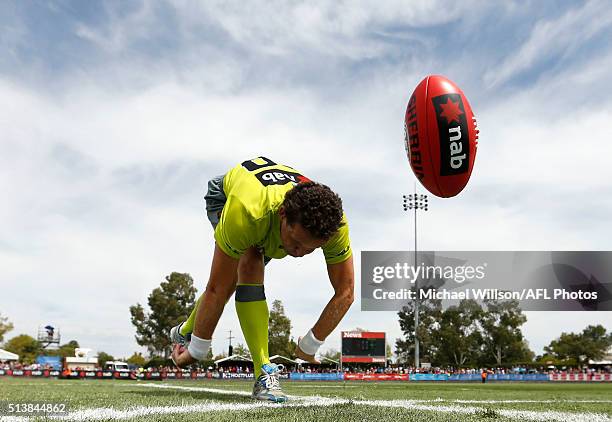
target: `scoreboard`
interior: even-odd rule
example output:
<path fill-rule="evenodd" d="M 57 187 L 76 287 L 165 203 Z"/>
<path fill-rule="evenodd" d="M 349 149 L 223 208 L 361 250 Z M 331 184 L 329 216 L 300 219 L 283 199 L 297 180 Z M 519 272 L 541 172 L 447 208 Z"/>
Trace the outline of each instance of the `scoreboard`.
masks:
<path fill-rule="evenodd" d="M 369 363 L 386 363 L 386 341 L 384 332 L 342 332 L 342 349 L 341 358 L 342 362 Z"/>

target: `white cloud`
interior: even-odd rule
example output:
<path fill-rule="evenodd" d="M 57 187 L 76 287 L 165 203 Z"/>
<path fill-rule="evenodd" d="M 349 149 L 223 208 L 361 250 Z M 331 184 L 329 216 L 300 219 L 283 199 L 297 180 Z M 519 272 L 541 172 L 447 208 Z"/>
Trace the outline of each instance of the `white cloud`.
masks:
<path fill-rule="evenodd" d="M 134 6 L 134 10 L 127 11 L 123 10 L 118 10 L 109 3 L 104 3 L 102 6 L 105 12 L 103 17 L 107 22 L 107 26 L 95 28 L 87 25 L 82 22 L 78 22 L 75 26 L 75 35 L 89 41 L 95 45 L 108 53 L 119 53 L 126 49 L 130 43 L 140 40 L 146 40 L 156 29 L 154 24 L 155 20 L 153 3 L 144 1 L 130 3 L 130 6 Z M 121 6 L 124 9 L 126 5 Z"/>
<path fill-rule="evenodd" d="M 578 49 L 586 47 L 586 43 L 603 30 L 609 29 L 612 22 L 612 12 L 605 1 L 594 0 L 585 2 L 581 8 L 575 8 L 568 11 L 556 19 L 543 19 L 536 23 L 527 39 L 515 53 L 508 56 L 502 63 L 494 65 L 484 76 L 485 83 L 490 87 L 494 87 L 535 66 L 557 56 L 563 57 L 573 53 Z"/>
<path fill-rule="evenodd" d="M 411 2 L 409 6 L 400 1 L 377 3 L 367 1 L 347 2 L 325 1 L 314 4 L 279 1 L 273 3 L 260 1 L 243 4 L 220 2 L 197 3 L 181 1 L 172 2 L 181 18 L 186 32 L 196 29 L 202 30 L 209 26 L 218 25 L 236 43 L 246 46 L 251 50 L 270 55 L 298 55 L 302 53 L 315 52 L 325 55 L 356 60 L 377 57 L 392 48 L 382 40 L 375 41 L 373 35 L 378 34 L 383 36 L 387 27 L 409 26 L 413 28 L 420 28 L 452 21 L 472 8 L 469 2 L 425 1 Z M 421 38 L 415 30 L 409 37 L 414 41 Z"/>

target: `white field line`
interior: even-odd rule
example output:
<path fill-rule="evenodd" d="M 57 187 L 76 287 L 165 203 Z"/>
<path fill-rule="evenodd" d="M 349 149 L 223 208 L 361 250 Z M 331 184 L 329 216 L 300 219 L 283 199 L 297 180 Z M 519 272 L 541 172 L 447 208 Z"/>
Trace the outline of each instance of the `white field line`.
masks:
<path fill-rule="evenodd" d="M 470 400 L 450 399 L 452 400 L 437 399 L 443 401 L 448 401 L 456 403 L 475 404 L 502 404 L 525 403 L 537 403 L 541 404 L 558 403 L 585 403 L 589 404 L 598 403 L 612 403 L 612 400 Z"/>
<path fill-rule="evenodd" d="M 251 392 L 240 390 L 236 390 L 222 389 L 202 387 L 193 387 L 179 386 L 159 384 L 145 383 L 147 384 L 130 384 L 133 386 L 145 387 L 161 389 L 165 389 L 182 390 L 196 392 L 206 392 L 220 394 L 239 396 L 251 396 Z"/>
<path fill-rule="evenodd" d="M 193 405 L 171 406 L 139 406 L 121 410 L 109 408 L 97 408 L 87 409 L 71 412 L 68 415 L 53 417 L 54 420 L 70 420 L 77 421 L 110 419 L 115 420 L 170 414 L 198 413 L 220 411 L 246 411 L 272 407 L 280 408 L 287 407 L 330 406 L 340 404 L 348 404 L 388 408 L 392 407 L 405 409 L 460 414 L 473 414 L 485 411 L 485 408 L 454 405 L 429 405 L 417 400 L 359 400 L 337 399 L 315 396 L 290 396 L 290 402 L 285 404 L 275 404 L 263 402 L 243 403 L 221 403 L 208 400 Z M 523 420 L 540 421 L 581 422 L 612 422 L 607 415 L 592 413 L 578 413 L 547 411 L 533 411 L 502 409 L 495 409 L 496 413 L 502 416 Z M 250 396 L 250 392 L 198 387 L 189 387 L 152 384 L 131 384 L 144 387 L 206 392 L 221 394 L 244 396 Z M 18 422 L 27 421 L 28 417 L 0 417 L 0 422 Z M 488 403 L 496 403 L 496 401 L 481 401 Z M 527 402 L 539 403 L 535 400 Z M 439 399 L 431 402 L 439 402 Z"/>
<path fill-rule="evenodd" d="M 518 404 L 525 403 L 540 404 L 563 403 L 574 403 L 595 404 L 600 403 L 604 404 L 608 403 L 612 403 L 612 400 L 518 400 L 473 400 L 451 399 L 436 398 L 427 400 L 412 399 L 402 401 L 413 403 L 436 403 L 447 402 L 461 404 Z M 202 387 L 192 387 L 155 384 L 132 384 L 141 387 L 148 387 L 160 389 L 168 389 L 185 390 L 195 392 L 206 392 L 229 395 L 252 396 L 250 392 L 239 390 L 233 390 Z M 318 396 L 296 396 L 288 395 L 289 399 L 304 401 L 312 401 L 325 400 L 330 398 Z"/>
<path fill-rule="evenodd" d="M 607 415 L 594 413 L 577 413 L 550 411 L 534 411 L 503 409 L 493 409 L 497 414 L 514 419 L 537 421 L 579 422 L 607 422 L 612 421 Z M 420 404 L 407 400 L 367 400 L 365 401 L 354 401 L 353 404 L 387 408 L 391 407 L 418 410 L 446 413 L 454 413 L 473 414 L 486 411 L 486 409 L 478 407 L 457 406 L 447 405 L 430 405 Z"/>

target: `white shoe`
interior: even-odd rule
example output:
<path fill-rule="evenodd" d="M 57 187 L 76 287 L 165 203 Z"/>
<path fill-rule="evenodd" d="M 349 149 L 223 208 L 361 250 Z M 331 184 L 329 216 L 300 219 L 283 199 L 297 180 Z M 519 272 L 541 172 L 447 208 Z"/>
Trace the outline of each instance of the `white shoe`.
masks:
<path fill-rule="evenodd" d="M 282 403 L 288 400 L 287 396 L 283 393 L 279 383 L 278 375 L 284 368 L 283 364 L 278 365 L 271 363 L 262 365 L 262 374 L 257 379 L 254 386 L 252 396 L 255 399 L 260 400 L 271 401 L 277 403 Z"/>
<path fill-rule="evenodd" d="M 183 323 L 180 324 L 172 328 L 170 332 L 170 338 L 173 344 L 178 344 L 183 346 L 186 347 L 188 346 L 191 338 L 191 334 L 186 334 L 188 335 L 184 336 L 180 333 L 181 326 L 182 328 Z"/>

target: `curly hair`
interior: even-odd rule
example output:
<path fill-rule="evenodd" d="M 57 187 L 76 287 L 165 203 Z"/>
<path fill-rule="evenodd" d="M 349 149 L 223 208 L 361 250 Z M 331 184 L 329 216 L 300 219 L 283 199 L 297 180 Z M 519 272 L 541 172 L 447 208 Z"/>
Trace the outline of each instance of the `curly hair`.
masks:
<path fill-rule="evenodd" d="M 288 223 L 292 225 L 298 223 L 311 235 L 318 239 L 329 239 L 344 223 L 341 222 L 343 216 L 342 199 L 327 186 L 315 182 L 309 181 L 300 183 L 286 193 L 283 205 Z"/>

